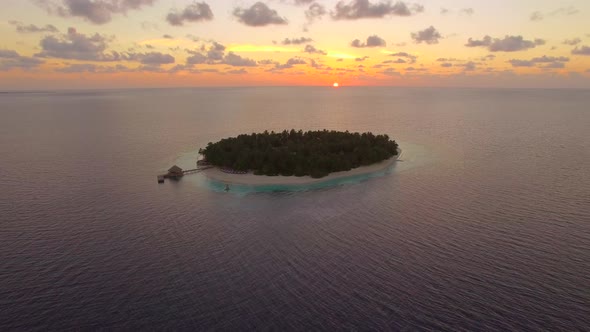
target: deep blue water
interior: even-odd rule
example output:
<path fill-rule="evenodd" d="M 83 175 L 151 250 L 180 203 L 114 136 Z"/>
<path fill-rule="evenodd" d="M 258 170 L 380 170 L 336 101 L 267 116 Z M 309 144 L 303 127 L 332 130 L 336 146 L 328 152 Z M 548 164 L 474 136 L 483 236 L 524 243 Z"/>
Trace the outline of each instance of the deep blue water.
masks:
<path fill-rule="evenodd" d="M 516 330 L 580 331 L 590 329 L 590 96 L 589 90 L 510 90 L 359 88 L 236 88 L 25 93 L 0 94 L 0 330 L 145 329 L 200 330 L 433 330 L 471 331 Z M 237 134 L 290 128 L 365 131 L 388 134 L 402 144 L 402 160 L 385 175 L 293 191 L 243 188 L 226 193 L 201 175 L 188 176 L 179 181 L 157 185 L 155 176 L 172 165 L 193 166 L 197 149 L 210 141 Z"/>

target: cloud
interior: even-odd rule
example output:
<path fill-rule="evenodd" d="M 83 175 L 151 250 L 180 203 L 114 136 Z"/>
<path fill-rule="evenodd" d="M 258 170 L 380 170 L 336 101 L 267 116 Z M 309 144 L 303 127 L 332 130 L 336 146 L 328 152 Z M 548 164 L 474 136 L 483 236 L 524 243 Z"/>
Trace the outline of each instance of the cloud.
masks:
<path fill-rule="evenodd" d="M 131 72 L 136 71 L 138 70 L 130 69 L 129 67 L 119 64 L 118 64 L 114 66 L 104 66 L 106 67 L 97 66 L 97 69 L 105 73 L 112 73 Z"/>
<path fill-rule="evenodd" d="M 177 64 L 168 70 L 168 72 L 172 74 L 182 71 L 198 71 L 188 66 L 180 64 Z"/>
<path fill-rule="evenodd" d="M 531 13 L 530 18 L 531 21 L 539 21 L 544 19 L 544 15 L 540 12 L 538 11 L 534 11 L 536 12 Z"/>
<path fill-rule="evenodd" d="M 167 72 L 166 70 L 157 65 L 143 65 L 132 71 L 139 72 L 147 72 L 162 73 Z"/>
<path fill-rule="evenodd" d="M 453 66 L 453 64 L 448 62 L 445 62 L 441 64 L 441 68 L 442 67 L 448 68 Z"/>
<path fill-rule="evenodd" d="M 439 39 L 443 38 L 439 32 L 432 26 L 430 26 L 430 27 L 424 30 L 416 32 L 411 34 L 411 38 L 417 43 L 421 43 L 423 42 L 430 45 L 433 44 L 437 44 L 439 43 Z"/>
<path fill-rule="evenodd" d="M 20 56 L 17 51 L 12 50 L 0 49 L 0 58 L 5 59 L 7 58 L 12 59 L 17 58 Z"/>
<path fill-rule="evenodd" d="M 174 73 L 185 70 L 195 73 L 200 73 L 200 71 L 192 70 L 191 68 L 181 65 L 177 65 L 167 70 L 155 65 L 144 65 L 136 68 L 132 68 L 119 64 L 112 66 L 106 66 L 91 64 L 71 64 L 54 70 L 57 72 L 72 74 L 77 73 L 139 73 L 144 72 L 167 73 Z"/>
<path fill-rule="evenodd" d="M 291 38 L 293 39 L 285 38 L 281 43 L 281 44 L 286 45 L 298 45 L 308 43 L 314 41 L 310 38 L 302 37 L 298 38 Z"/>
<path fill-rule="evenodd" d="M 174 39 L 174 37 L 168 34 L 164 34 L 162 37 L 162 38 L 167 39 Z"/>
<path fill-rule="evenodd" d="M 382 18 L 386 16 L 411 16 L 424 11 L 424 7 L 417 4 L 413 4 L 409 5 L 404 2 L 400 1 L 393 4 L 391 1 L 382 1 L 378 3 L 371 3 L 370 0 L 351 0 L 348 4 L 343 1 L 339 1 L 336 5 L 335 9 L 331 14 L 332 18 L 336 20 L 353 20 L 365 18 Z"/>
<path fill-rule="evenodd" d="M 464 15 L 470 16 L 474 15 L 475 12 L 473 8 L 465 8 L 460 10 L 460 13 Z"/>
<path fill-rule="evenodd" d="M 313 2 L 305 12 L 305 15 L 308 21 L 308 23 L 311 23 L 321 18 L 328 13 L 324 6 L 316 2 Z"/>
<path fill-rule="evenodd" d="M 579 13 L 578 9 L 572 6 L 568 6 L 570 7 L 562 7 L 550 12 L 544 13 L 537 11 L 531 13 L 530 18 L 531 21 L 540 21 L 546 18 L 546 17 L 565 16 L 569 16 L 574 15 Z"/>
<path fill-rule="evenodd" d="M 548 56 L 550 57 L 543 55 L 545 56 L 539 57 L 535 57 L 530 60 L 536 63 L 542 63 L 561 62 L 568 62 L 571 60 L 567 57 L 556 57 Z"/>
<path fill-rule="evenodd" d="M 396 69 L 390 68 L 388 68 L 384 70 L 379 72 L 380 73 L 384 75 L 391 76 L 400 76 L 400 73 L 395 70 Z"/>
<path fill-rule="evenodd" d="M 263 59 L 265 60 L 260 60 L 259 59 L 258 64 L 263 65 L 275 65 L 279 64 L 275 61 L 270 59 Z"/>
<path fill-rule="evenodd" d="M 560 69 L 565 68 L 565 63 L 561 62 L 552 62 L 545 65 L 540 68 L 547 69 Z"/>
<path fill-rule="evenodd" d="M 175 62 L 175 58 L 168 54 L 157 52 L 135 53 L 137 52 L 119 53 L 114 51 L 108 52 L 106 50 L 108 46 L 109 38 L 99 34 L 87 35 L 79 33 L 73 28 L 69 28 L 68 33 L 60 36 L 48 36 L 42 39 L 40 43 L 42 51 L 36 54 L 35 57 L 48 58 L 55 58 L 75 60 L 96 61 L 102 62 L 117 61 L 135 61 L 148 66 L 158 66 Z M 146 48 L 150 48 L 148 44 Z"/>
<path fill-rule="evenodd" d="M 306 45 L 303 51 L 303 52 L 313 54 L 317 54 L 326 55 L 327 53 L 325 51 L 318 49 L 311 45 Z"/>
<path fill-rule="evenodd" d="M 191 56 L 188 57 L 186 61 L 187 65 L 191 65 L 200 64 L 206 63 L 208 60 L 208 58 L 204 55 L 200 53 L 196 52 Z"/>
<path fill-rule="evenodd" d="M 491 45 L 492 41 L 492 37 L 486 35 L 482 40 L 475 40 L 471 38 L 469 38 L 467 44 L 464 46 L 471 47 L 480 47 L 484 46 L 486 47 Z"/>
<path fill-rule="evenodd" d="M 475 10 L 472 8 L 465 8 L 458 10 L 458 12 L 459 15 L 471 16 L 475 14 Z M 442 7 L 440 10 L 440 14 L 443 15 L 451 14 L 454 11 L 447 8 Z"/>
<path fill-rule="evenodd" d="M 36 58 L 22 56 L 18 56 L 20 57 L 7 61 L 3 61 L 0 65 L 0 70 L 8 70 L 17 68 L 19 69 L 30 70 L 38 67 L 45 62 Z"/>
<path fill-rule="evenodd" d="M 180 64 L 174 66 L 166 71 L 167 73 L 174 74 L 181 71 L 185 71 L 189 72 L 193 74 L 212 73 L 219 73 L 221 72 L 217 69 L 211 68 L 200 68 L 198 69 L 191 66 L 181 65 Z"/>
<path fill-rule="evenodd" d="M 482 40 L 475 40 L 469 37 L 467 44 L 464 46 L 471 47 L 487 47 L 490 52 L 513 52 L 525 50 L 536 47 L 536 46 L 545 44 L 545 41 L 541 39 L 535 39 L 534 41 L 526 40 L 521 36 L 510 36 L 506 35 L 503 40 L 498 38 L 493 38 L 489 36 L 485 36 Z"/>
<path fill-rule="evenodd" d="M 16 31 L 20 33 L 38 33 L 45 32 L 56 33 L 60 31 L 54 26 L 50 24 L 48 24 L 42 27 L 37 26 L 33 24 L 31 24 L 27 25 L 21 22 L 17 21 L 9 21 L 9 25 L 10 24 L 16 27 Z"/>
<path fill-rule="evenodd" d="M 245 69 L 241 68 L 243 69 L 230 70 L 225 73 L 232 74 L 248 74 L 248 73 Z"/>
<path fill-rule="evenodd" d="M 76 28 L 69 28 L 67 34 L 58 37 L 54 36 L 47 36 L 41 40 L 40 44 L 42 51 L 34 55 L 38 57 L 57 58 L 68 59 L 102 61 L 116 61 L 121 59 L 120 53 L 115 52 L 105 53 L 108 43 L 108 38 L 102 35 L 98 34 L 87 36 L 77 32 Z"/>
<path fill-rule="evenodd" d="M 581 46 L 580 48 L 576 47 L 571 53 L 575 55 L 581 55 L 590 56 L 590 47 L 588 46 Z"/>
<path fill-rule="evenodd" d="M 257 66 L 257 65 L 256 61 L 248 58 L 244 58 L 232 52 L 229 52 L 223 59 L 222 64 L 225 64 L 238 67 L 253 67 Z"/>
<path fill-rule="evenodd" d="M 98 68 L 96 65 L 92 64 L 73 64 L 68 66 L 56 69 L 57 72 L 68 73 L 78 73 L 89 72 L 94 73 L 96 72 Z"/>
<path fill-rule="evenodd" d="M 563 44 L 566 45 L 574 46 L 577 45 L 583 41 L 579 38 L 574 38 L 572 39 L 567 39 L 563 41 Z"/>
<path fill-rule="evenodd" d="M 541 57 L 536 57 L 529 60 L 524 60 L 514 59 L 507 61 L 514 67 L 534 67 L 540 64 L 545 64 L 541 68 L 565 68 L 565 63 L 570 61 L 570 59 L 566 57 L 553 57 L 545 55 Z"/>
<path fill-rule="evenodd" d="M 123 59 L 130 61 L 136 61 L 148 66 L 159 66 L 165 64 L 170 64 L 175 63 L 175 59 L 173 56 L 159 52 L 149 52 L 145 53 L 130 53 L 125 55 Z"/>
<path fill-rule="evenodd" d="M 221 44 L 214 41 L 207 50 L 204 44 L 200 49 L 195 51 L 187 50 L 190 55 L 187 59 L 187 66 L 191 66 L 197 64 L 204 64 L 202 63 L 214 64 L 219 63 L 219 61 L 223 60 L 226 48 L 225 46 Z M 201 53 L 205 51 L 205 55 Z"/>
<path fill-rule="evenodd" d="M 388 55 L 394 57 L 395 57 L 408 59 L 411 64 L 415 63 L 417 59 L 417 56 L 410 54 L 406 52 L 397 52 L 399 53 L 395 53 Z M 399 63 L 401 62 L 396 62 Z"/>
<path fill-rule="evenodd" d="M 242 57 L 232 52 L 225 54 L 226 47 L 220 43 L 212 42 L 208 49 L 203 45 L 198 51 L 187 50 L 191 56 L 187 57 L 186 62 L 187 69 L 197 64 L 208 64 L 213 65 L 224 64 L 236 67 L 254 67 L 258 65 L 256 61 L 252 59 Z M 207 52 L 204 55 L 203 52 Z"/>
<path fill-rule="evenodd" d="M 411 66 L 405 69 L 406 71 L 419 72 L 423 72 L 428 70 L 425 68 L 416 68 Z"/>
<path fill-rule="evenodd" d="M 454 58 L 439 58 L 435 61 L 440 62 L 454 62 L 459 61 L 458 59 Z"/>
<path fill-rule="evenodd" d="M 368 37 L 365 43 L 361 42 L 360 40 L 356 39 L 351 42 L 351 46 L 354 47 L 358 48 L 373 47 L 378 47 L 382 46 L 385 47 L 386 45 L 386 41 L 378 36 L 377 35 L 373 35 Z"/>
<path fill-rule="evenodd" d="M 298 6 L 307 5 L 312 3 L 317 0 L 273 0 L 275 1 L 279 1 L 280 3 Z"/>
<path fill-rule="evenodd" d="M 276 10 L 272 10 L 265 4 L 261 2 L 257 2 L 249 8 L 241 8 L 239 7 L 234 9 L 233 14 L 237 19 L 242 23 L 249 26 L 256 27 L 264 26 L 272 24 L 276 24 L 280 25 L 289 23 L 284 17 L 279 16 Z"/>
<path fill-rule="evenodd" d="M 158 24 L 152 22 L 144 21 L 140 23 L 142 28 L 143 29 L 147 31 L 158 30 L 159 28 Z"/>
<path fill-rule="evenodd" d="M 355 61 L 360 62 L 362 62 L 371 57 L 367 56 L 364 56 L 364 57 L 355 58 Z"/>
<path fill-rule="evenodd" d="M 210 47 L 207 53 L 207 58 L 210 60 L 221 60 L 223 57 L 226 47 L 220 43 L 214 42 L 213 43 Z"/>
<path fill-rule="evenodd" d="M 475 71 L 477 68 L 477 63 L 473 62 L 474 61 L 470 61 L 464 64 L 456 65 L 464 68 L 464 71 Z"/>
<path fill-rule="evenodd" d="M 0 71 L 6 71 L 19 68 L 17 69 L 30 70 L 36 68 L 45 62 L 40 59 L 29 57 L 22 56 L 17 52 L 13 50 L 0 49 Z"/>
<path fill-rule="evenodd" d="M 152 5 L 157 0 L 32 0 L 38 5 L 45 9 L 50 13 L 64 17 L 80 17 L 94 24 L 104 24 L 110 22 L 114 14 L 125 14 L 131 10 L 137 10 L 144 6 Z"/>
<path fill-rule="evenodd" d="M 168 23 L 174 26 L 180 26 L 184 25 L 185 21 L 190 22 L 196 22 L 203 21 L 212 20 L 214 16 L 208 4 L 204 2 L 195 2 L 188 5 L 185 9 L 180 12 L 176 11 L 177 10 L 172 11 L 167 15 L 166 19 Z"/>
<path fill-rule="evenodd" d="M 307 63 L 304 59 L 296 57 L 297 58 L 290 58 L 286 63 L 282 64 L 276 64 L 274 68 L 269 71 L 274 71 L 279 70 L 292 68 L 296 65 L 300 65 L 307 64 Z"/>
<path fill-rule="evenodd" d="M 512 60 L 507 61 L 512 64 L 513 67 L 531 67 L 535 66 L 535 63 L 533 61 L 527 60 L 512 59 Z"/>
<path fill-rule="evenodd" d="M 314 59 L 310 59 L 310 67 L 317 69 L 322 69 L 326 68 L 326 66 L 320 63 L 319 63 L 315 60 Z"/>

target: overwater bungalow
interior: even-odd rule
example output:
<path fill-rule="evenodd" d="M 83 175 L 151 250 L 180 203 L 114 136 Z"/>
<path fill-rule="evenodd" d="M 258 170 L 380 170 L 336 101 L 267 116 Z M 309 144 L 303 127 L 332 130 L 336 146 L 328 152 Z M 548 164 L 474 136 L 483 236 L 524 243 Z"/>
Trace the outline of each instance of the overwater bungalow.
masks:
<path fill-rule="evenodd" d="M 174 165 L 168 170 L 167 177 L 172 178 L 182 177 L 184 174 L 183 170 L 179 167 L 176 165 Z"/>

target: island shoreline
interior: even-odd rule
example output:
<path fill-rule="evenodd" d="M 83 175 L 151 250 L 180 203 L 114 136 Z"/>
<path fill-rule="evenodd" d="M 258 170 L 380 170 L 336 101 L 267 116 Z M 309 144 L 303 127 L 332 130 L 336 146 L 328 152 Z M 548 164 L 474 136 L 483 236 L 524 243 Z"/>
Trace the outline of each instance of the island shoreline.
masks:
<path fill-rule="evenodd" d="M 218 167 L 211 168 L 201 171 L 208 179 L 230 185 L 243 185 L 256 186 L 273 185 L 286 186 L 311 185 L 339 179 L 343 179 L 356 176 L 366 175 L 383 171 L 393 166 L 396 161 L 398 161 L 403 151 L 398 148 L 398 154 L 384 161 L 372 165 L 362 166 L 347 171 L 335 172 L 321 178 L 313 178 L 309 176 L 295 177 L 297 176 L 277 176 L 255 175 L 251 172 L 244 174 L 234 174 L 222 172 Z"/>

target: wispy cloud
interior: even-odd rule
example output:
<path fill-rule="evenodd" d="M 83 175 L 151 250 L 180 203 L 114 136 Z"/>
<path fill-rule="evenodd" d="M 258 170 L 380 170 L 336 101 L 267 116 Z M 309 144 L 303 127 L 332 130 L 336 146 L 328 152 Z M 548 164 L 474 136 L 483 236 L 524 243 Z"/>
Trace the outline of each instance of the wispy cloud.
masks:
<path fill-rule="evenodd" d="M 516 59 L 512 59 L 508 61 L 513 67 L 533 67 L 543 63 L 545 68 L 563 68 L 565 63 L 571 60 L 567 57 L 561 57 L 545 56 L 545 55 L 541 57 L 537 57 L 527 60 Z"/>
<path fill-rule="evenodd" d="M 548 12 L 534 11 L 536 12 L 531 13 L 530 18 L 531 21 L 539 21 L 543 20 L 548 17 L 565 16 L 569 16 L 574 15 L 579 13 L 578 9 L 572 6 L 568 6 L 570 7 L 562 7 L 552 11 Z"/>
<path fill-rule="evenodd" d="M 286 45 L 298 45 L 308 43 L 314 41 L 310 38 L 302 37 L 298 38 L 291 38 L 293 39 L 285 38 L 281 43 L 281 44 Z"/>
<path fill-rule="evenodd" d="M 583 41 L 579 38 L 573 38 L 571 39 L 567 39 L 563 41 L 563 44 L 566 45 L 574 46 L 577 45 Z"/>
<path fill-rule="evenodd" d="M 410 63 L 416 63 L 416 62 L 418 58 L 417 56 L 406 52 L 398 52 L 394 53 L 390 53 L 389 56 L 405 59 Z"/>
<path fill-rule="evenodd" d="M 28 25 L 18 21 L 9 21 L 9 24 L 15 26 L 17 32 L 22 33 L 40 33 L 45 32 L 56 33 L 60 31 L 53 25 L 49 24 L 48 24 L 44 26 L 39 26 L 32 24 L 28 24 Z"/>

